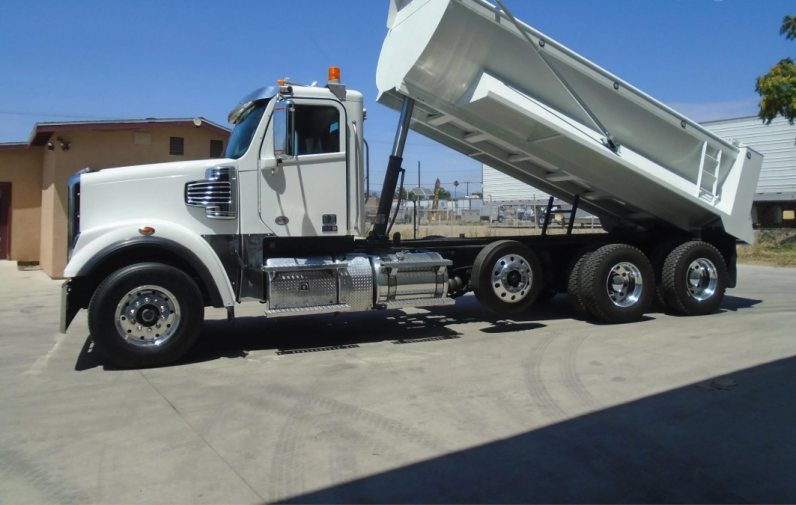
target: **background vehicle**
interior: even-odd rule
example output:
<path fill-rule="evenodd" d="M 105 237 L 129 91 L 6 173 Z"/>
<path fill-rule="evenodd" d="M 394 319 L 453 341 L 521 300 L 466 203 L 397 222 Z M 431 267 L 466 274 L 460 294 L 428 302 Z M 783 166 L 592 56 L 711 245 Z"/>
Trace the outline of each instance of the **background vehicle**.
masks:
<path fill-rule="evenodd" d="M 579 313 L 613 323 L 638 322 L 654 298 L 682 314 L 707 314 L 719 307 L 726 288 L 735 286 L 735 242 L 753 240 L 750 208 L 763 157 L 752 150 L 724 140 L 514 18 L 509 13 L 482 0 L 392 1 L 377 76 L 379 102 L 401 113 L 374 224 L 365 221 L 364 113 L 361 94 L 340 83 L 339 69 L 331 68 L 327 86 L 320 88 L 285 81 L 249 94 L 228 116 L 234 128 L 225 159 L 155 165 L 79 174 L 70 181 L 70 256 L 63 300 L 63 332 L 80 308 L 88 308 L 89 327 L 98 350 L 122 366 L 148 366 L 172 362 L 187 351 L 199 335 L 205 306 L 226 307 L 233 318 L 236 303 L 261 302 L 267 318 L 450 304 L 470 290 L 487 309 L 503 315 L 517 315 L 558 292 L 567 292 Z M 393 197 L 404 175 L 400 164 L 409 128 L 467 155 L 488 158 L 491 165 L 597 217 L 607 234 L 571 234 L 561 235 L 528 237 L 403 239 L 397 234 L 390 237 Z M 552 202 L 541 221 L 551 223 Z"/>

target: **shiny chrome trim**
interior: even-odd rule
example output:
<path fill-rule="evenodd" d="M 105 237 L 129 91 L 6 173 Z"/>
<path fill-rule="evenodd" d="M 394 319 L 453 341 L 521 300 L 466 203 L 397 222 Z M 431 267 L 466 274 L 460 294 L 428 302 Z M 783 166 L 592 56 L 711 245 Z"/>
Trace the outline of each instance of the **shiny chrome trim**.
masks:
<path fill-rule="evenodd" d="M 643 288 L 643 279 L 639 268 L 633 264 L 628 262 L 622 262 L 612 267 L 609 272 L 606 281 L 606 289 L 611 300 L 615 306 L 624 308 L 631 307 L 639 301 Z"/>
<path fill-rule="evenodd" d="M 150 347 L 163 345 L 173 336 L 179 327 L 181 312 L 179 302 L 171 292 L 162 287 L 153 285 L 144 285 L 131 290 L 123 296 L 117 305 L 115 316 L 116 327 L 120 337 L 128 344 L 137 347 Z"/>
<path fill-rule="evenodd" d="M 269 86 L 260 88 L 252 92 L 241 100 L 241 102 L 228 114 L 228 122 L 234 125 L 238 123 L 246 110 L 254 105 L 257 101 L 267 100 L 276 96 L 279 92 L 279 86 Z"/>
<path fill-rule="evenodd" d="M 718 272 L 716 267 L 713 262 L 705 258 L 698 258 L 691 263 L 686 274 L 686 285 L 690 296 L 701 303 L 713 297 L 716 292 L 718 281 Z"/>
<path fill-rule="evenodd" d="M 307 307 L 276 309 L 265 310 L 266 316 L 270 318 L 279 317 L 294 316 L 316 314 L 322 314 L 340 312 L 350 312 L 352 309 L 350 305 L 346 304 L 336 304 L 332 305 L 327 305 Z"/>
<path fill-rule="evenodd" d="M 510 304 L 520 302 L 526 298 L 530 292 L 534 280 L 530 265 L 526 259 L 517 254 L 509 254 L 497 260 L 492 269 L 491 281 L 493 292 L 503 301 Z"/>
<path fill-rule="evenodd" d="M 408 299 L 391 301 L 384 303 L 385 309 L 394 309 L 414 307 L 437 306 L 451 305 L 455 304 L 455 299 L 451 298 L 422 298 L 418 299 Z"/>
<path fill-rule="evenodd" d="M 300 272 L 314 271 L 331 270 L 340 270 L 345 269 L 349 266 L 349 262 L 338 262 L 340 263 L 316 264 L 292 265 L 263 266 L 263 271 L 270 273 L 271 272 L 299 271 Z"/>
<path fill-rule="evenodd" d="M 67 256 L 67 260 L 71 259 L 72 253 L 80 233 L 80 206 L 81 176 L 91 171 L 89 168 L 85 168 L 72 175 L 68 181 L 68 233 Z"/>
<path fill-rule="evenodd" d="M 232 166 L 219 166 L 207 169 L 204 180 L 187 182 L 185 186 L 185 202 L 187 206 L 204 207 L 208 218 L 229 220 L 237 218 L 237 185 L 236 168 Z"/>

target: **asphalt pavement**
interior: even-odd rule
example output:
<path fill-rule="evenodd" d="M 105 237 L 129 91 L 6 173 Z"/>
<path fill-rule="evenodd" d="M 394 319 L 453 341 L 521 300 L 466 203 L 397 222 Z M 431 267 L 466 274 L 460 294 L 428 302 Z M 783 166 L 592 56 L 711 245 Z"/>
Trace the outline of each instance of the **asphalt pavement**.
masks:
<path fill-rule="evenodd" d="M 84 313 L 79 314 L 66 336 L 58 333 L 60 284 L 39 271 L 18 271 L 14 263 L 0 261 L 0 503 L 363 503 L 736 502 L 796 503 L 796 270 L 740 266 L 738 289 L 730 290 L 720 313 L 691 319 L 652 312 L 642 323 L 614 326 L 577 320 L 564 294 L 520 319 L 491 316 L 469 295 L 450 307 L 266 320 L 258 303 L 241 308 L 234 326 L 225 320 L 225 311 L 211 310 L 200 343 L 180 363 L 159 369 L 117 370 L 92 350 Z"/>

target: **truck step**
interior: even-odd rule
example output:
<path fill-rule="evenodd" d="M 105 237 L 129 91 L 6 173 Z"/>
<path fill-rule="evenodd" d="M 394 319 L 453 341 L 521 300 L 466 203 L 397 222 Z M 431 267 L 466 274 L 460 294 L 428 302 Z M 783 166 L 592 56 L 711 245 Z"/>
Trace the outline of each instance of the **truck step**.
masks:
<path fill-rule="evenodd" d="M 385 309 L 397 309 L 411 307 L 442 306 L 455 304 L 455 300 L 452 298 L 423 298 L 421 299 L 409 299 L 389 301 L 384 304 Z"/>
<path fill-rule="evenodd" d="M 328 305 L 290 308 L 266 310 L 265 315 L 270 318 L 279 317 L 303 315 L 322 314 L 340 312 L 347 312 L 352 310 L 351 306 L 347 304 L 336 304 L 332 305 Z"/>

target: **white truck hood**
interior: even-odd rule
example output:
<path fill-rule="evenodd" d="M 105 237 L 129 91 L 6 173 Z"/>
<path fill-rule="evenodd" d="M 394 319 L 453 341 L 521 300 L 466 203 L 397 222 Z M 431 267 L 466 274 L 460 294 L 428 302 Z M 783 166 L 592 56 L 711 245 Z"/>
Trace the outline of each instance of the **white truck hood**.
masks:
<path fill-rule="evenodd" d="M 138 220 L 145 224 L 147 220 L 166 220 L 181 224 L 201 234 L 237 233 L 237 221 L 212 220 L 206 217 L 204 208 L 186 206 L 185 200 L 185 184 L 189 182 L 204 179 L 206 170 L 218 166 L 237 166 L 236 160 L 228 159 L 201 160 L 156 164 L 106 169 L 81 176 L 80 225 L 81 232 L 133 219 Z"/>

